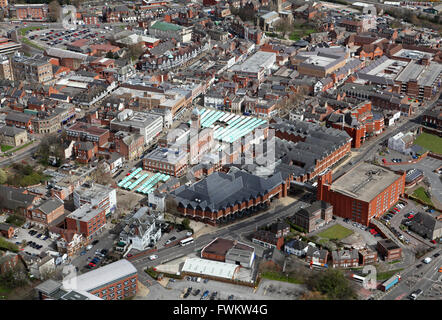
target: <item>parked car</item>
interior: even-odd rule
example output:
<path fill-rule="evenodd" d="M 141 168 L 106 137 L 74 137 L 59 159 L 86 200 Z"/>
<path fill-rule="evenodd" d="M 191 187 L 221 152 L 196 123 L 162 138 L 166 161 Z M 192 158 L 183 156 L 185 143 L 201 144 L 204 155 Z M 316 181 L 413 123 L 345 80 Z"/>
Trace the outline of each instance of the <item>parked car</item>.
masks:
<path fill-rule="evenodd" d="M 202 300 L 206 299 L 209 294 L 209 292 L 207 289 L 203 294 L 201 298 L 201 300 Z"/>
<path fill-rule="evenodd" d="M 183 295 L 183 298 L 187 298 L 190 294 L 191 293 L 187 292 Z"/>
<path fill-rule="evenodd" d="M 234 296 L 235 295 L 229 295 L 228 300 L 233 300 Z"/>
<path fill-rule="evenodd" d="M 198 290 L 194 291 L 193 295 L 196 296 L 202 291 L 200 289 L 196 289 Z"/>
<path fill-rule="evenodd" d="M 86 251 L 82 251 L 80 254 L 80 256 L 82 256 L 86 254 L 87 252 Z"/>

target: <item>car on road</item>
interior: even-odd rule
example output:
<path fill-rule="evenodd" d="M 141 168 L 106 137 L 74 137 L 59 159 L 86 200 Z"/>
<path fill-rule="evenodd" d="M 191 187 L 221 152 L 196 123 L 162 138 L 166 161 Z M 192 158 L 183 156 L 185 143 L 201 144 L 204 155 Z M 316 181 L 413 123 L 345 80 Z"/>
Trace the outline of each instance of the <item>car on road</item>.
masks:
<path fill-rule="evenodd" d="M 409 298 L 412 300 L 416 300 L 423 292 L 423 290 L 419 289 L 416 290 L 409 295 Z"/>
<path fill-rule="evenodd" d="M 99 240 L 94 240 L 92 243 L 92 245 L 95 245 L 99 243 Z"/>
<path fill-rule="evenodd" d="M 128 254 L 127 256 L 128 258 L 134 256 L 132 254 Z"/>
<path fill-rule="evenodd" d="M 158 255 L 151 255 L 150 257 L 149 255 L 149 260 L 151 260 L 152 261 L 157 259 L 158 257 Z"/>
<path fill-rule="evenodd" d="M 418 269 L 422 267 L 424 265 L 420 264 L 419 264 L 415 267 Z"/>
<path fill-rule="evenodd" d="M 187 237 L 192 236 L 193 233 L 190 231 L 189 230 L 186 234 Z"/>
<path fill-rule="evenodd" d="M 434 240 L 429 241 L 433 244 L 436 244 L 436 241 Z"/>
<path fill-rule="evenodd" d="M 441 253 L 437 253 L 432 256 L 435 257 L 435 258 L 441 255 L 439 254 Z"/>
<path fill-rule="evenodd" d="M 82 251 L 80 254 L 80 256 L 82 256 L 86 254 L 87 252 L 86 251 Z"/>
<path fill-rule="evenodd" d="M 91 262 L 87 265 L 91 267 L 96 267 L 96 264 L 92 262 Z"/>
<path fill-rule="evenodd" d="M 442 273 L 442 267 L 440 267 L 438 271 L 440 273 Z"/>

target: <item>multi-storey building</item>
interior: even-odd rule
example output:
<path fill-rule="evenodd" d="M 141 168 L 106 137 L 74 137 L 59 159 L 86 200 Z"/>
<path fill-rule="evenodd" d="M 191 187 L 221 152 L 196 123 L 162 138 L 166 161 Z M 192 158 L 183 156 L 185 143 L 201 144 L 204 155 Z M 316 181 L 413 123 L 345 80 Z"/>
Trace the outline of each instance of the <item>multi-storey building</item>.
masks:
<path fill-rule="evenodd" d="M 332 251 L 332 267 L 335 268 L 347 268 L 358 267 L 359 265 L 359 261 L 358 250 L 354 249 L 350 249 L 352 250 L 346 250 Z"/>
<path fill-rule="evenodd" d="M 14 80 L 12 67 L 10 59 L 5 55 L 0 55 L 0 79 L 10 80 L 12 81 Z"/>
<path fill-rule="evenodd" d="M 29 20 L 46 21 L 48 14 L 48 4 L 14 4 L 10 9 L 10 14 L 20 20 Z"/>
<path fill-rule="evenodd" d="M 105 209 L 101 208 L 97 206 L 93 206 L 89 204 L 85 204 L 71 213 L 66 217 L 66 225 L 68 230 L 71 230 L 77 233 L 81 233 L 88 243 L 97 233 L 100 233 L 104 227 L 106 222 Z"/>
<path fill-rule="evenodd" d="M 58 282 L 51 279 L 40 284 L 36 289 L 40 300 L 50 299 L 63 300 L 120 300 L 132 297 L 137 294 L 137 278 L 138 280 L 137 269 L 128 260 L 122 259 L 86 273 L 77 276 L 74 281 L 63 281 L 63 283 Z"/>
<path fill-rule="evenodd" d="M 292 223 L 306 230 L 307 233 L 314 231 L 323 226 L 332 220 L 333 209 L 332 205 L 326 202 L 322 201 L 315 201 L 311 206 L 301 209 L 298 211 L 291 217 L 289 219 Z"/>
<path fill-rule="evenodd" d="M 147 145 L 156 137 L 162 132 L 163 126 L 163 117 L 154 114 L 143 112 L 134 111 L 130 109 L 125 109 L 117 115 L 117 117 L 110 122 L 110 129 L 114 132 L 123 131 L 135 133 L 142 135 L 144 138 L 144 143 Z"/>
<path fill-rule="evenodd" d="M 109 134 L 109 130 L 94 126 L 81 122 L 77 122 L 71 126 L 66 128 L 67 138 L 71 140 L 82 141 L 89 141 L 97 144 L 99 147 L 102 146 L 108 142 L 110 133 Z"/>
<path fill-rule="evenodd" d="M 114 134 L 114 139 L 115 151 L 126 159 L 130 161 L 135 159 L 141 156 L 145 149 L 145 145 L 144 138 L 142 135 L 127 132 L 123 131 L 120 131 Z"/>
<path fill-rule="evenodd" d="M 149 34 L 155 37 L 162 39 L 171 39 L 173 38 L 180 42 L 185 43 L 190 42 L 192 37 L 192 27 L 185 27 L 175 24 L 159 21 L 155 21 L 149 28 Z"/>
<path fill-rule="evenodd" d="M 59 220 L 59 218 L 63 216 L 64 212 L 64 202 L 56 198 L 52 198 L 50 199 L 41 201 L 41 203 L 36 205 L 31 211 L 28 215 L 28 218 L 32 221 L 34 225 L 39 225 L 43 227 L 46 227 L 50 225 L 54 222 Z"/>
<path fill-rule="evenodd" d="M 332 182 L 331 170 L 318 177 L 317 199 L 331 203 L 333 206 L 333 214 L 345 218 L 347 218 L 367 226 L 373 217 L 379 217 L 387 211 L 398 201 L 400 196 L 404 193 L 405 181 L 405 172 L 397 172 L 380 166 L 367 163 L 361 163 Z"/>
<path fill-rule="evenodd" d="M 74 204 L 76 208 L 80 208 L 82 206 L 86 204 L 99 207 L 99 208 L 103 209 L 106 215 L 113 212 L 116 208 L 117 202 L 116 193 L 116 189 L 114 188 L 95 183 L 87 183 L 89 184 L 84 184 L 74 189 L 73 194 Z"/>
<path fill-rule="evenodd" d="M 46 60 L 39 58 L 35 57 L 17 56 L 17 55 L 12 58 L 12 62 L 14 77 L 15 80 L 26 80 L 35 83 L 46 83 L 53 79 L 52 64 Z"/>
<path fill-rule="evenodd" d="M 385 261 L 389 261 L 400 260 L 402 257 L 402 248 L 396 244 L 393 240 L 389 239 L 382 239 L 384 240 L 379 240 L 377 243 L 377 250 L 382 257 L 383 257 Z"/>

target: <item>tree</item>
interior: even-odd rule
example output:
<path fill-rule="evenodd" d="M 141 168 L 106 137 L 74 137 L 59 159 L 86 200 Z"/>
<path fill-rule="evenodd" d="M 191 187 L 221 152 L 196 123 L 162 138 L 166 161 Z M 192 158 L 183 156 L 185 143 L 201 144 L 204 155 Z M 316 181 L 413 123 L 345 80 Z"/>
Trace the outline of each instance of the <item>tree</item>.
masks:
<path fill-rule="evenodd" d="M 138 43 L 138 44 L 130 46 L 128 51 L 129 57 L 130 55 L 131 60 L 138 60 L 140 57 L 144 52 L 143 45 L 140 43 Z"/>
<path fill-rule="evenodd" d="M 55 22 L 58 21 L 60 15 L 61 9 L 61 7 L 58 1 L 56 0 L 54 0 L 49 3 L 48 8 L 49 14 L 49 18 L 51 22 Z"/>
<path fill-rule="evenodd" d="M 184 229 L 188 229 L 186 230 L 190 229 L 190 220 L 188 218 L 184 218 L 181 223 Z"/>
<path fill-rule="evenodd" d="M 335 300 L 352 300 L 357 298 L 354 288 L 351 286 L 349 282 L 345 277 L 341 270 L 337 270 L 329 269 L 318 276 L 314 275 L 310 277 L 307 283 L 312 291 L 317 291 L 326 296 L 330 299 Z"/>
<path fill-rule="evenodd" d="M 106 185 L 113 184 L 114 182 L 111 176 L 110 172 L 106 172 L 104 169 L 103 165 L 99 164 L 97 167 L 97 168 L 91 175 L 92 180 L 97 183 L 99 184 Z"/>
<path fill-rule="evenodd" d="M 4 184 L 6 182 L 8 177 L 6 172 L 2 169 L 0 169 L 0 184 Z"/>

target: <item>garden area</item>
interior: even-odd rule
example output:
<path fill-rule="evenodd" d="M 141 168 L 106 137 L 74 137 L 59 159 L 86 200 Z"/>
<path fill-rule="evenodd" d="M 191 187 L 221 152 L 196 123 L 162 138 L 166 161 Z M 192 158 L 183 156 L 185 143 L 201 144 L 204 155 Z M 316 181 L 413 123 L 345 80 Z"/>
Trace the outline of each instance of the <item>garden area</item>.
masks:
<path fill-rule="evenodd" d="M 2 144 L 1 147 L 1 151 L 4 152 L 8 151 L 14 148 L 13 146 L 5 145 Z"/>
<path fill-rule="evenodd" d="M 48 179 L 42 172 L 34 170 L 33 166 L 26 164 L 16 163 L 7 169 L 7 177 L 6 184 L 20 187 L 24 187 L 28 186 L 35 185 L 42 183 Z"/>
<path fill-rule="evenodd" d="M 295 41 L 299 40 L 313 33 L 318 32 L 314 28 L 308 25 L 304 24 L 298 24 L 294 26 L 294 30 L 290 33 L 289 38 L 290 40 Z"/>
<path fill-rule="evenodd" d="M 317 236 L 321 238 L 325 238 L 331 240 L 340 240 L 345 238 L 353 234 L 353 231 L 342 226 L 338 224 L 334 224 L 336 225 L 330 227 L 317 235 Z"/>
<path fill-rule="evenodd" d="M 431 198 L 426 190 L 422 187 L 418 187 L 412 194 L 412 197 L 415 198 L 428 205 L 433 206 L 433 204 L 431 200 Z"/>
<path fill-rule="evenodd" d="M 431 151 L 431 152 L 439 154 L 442 154 L 442 138 L 432 134 L 430 134 L 423 132 L 416 139 L 414 143 L 415 144 L 420 146 Z"/>

